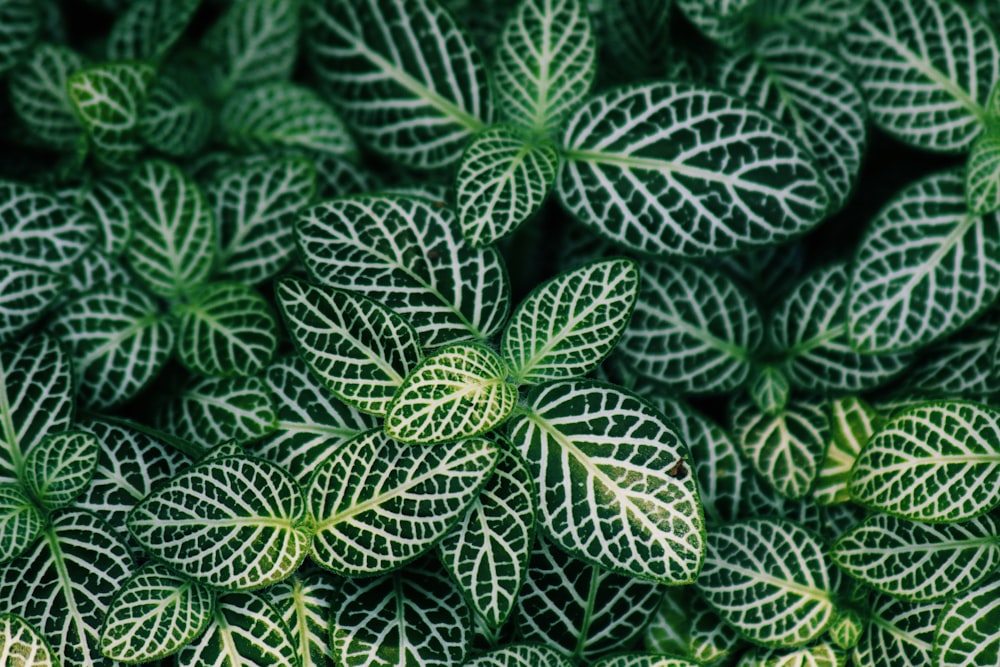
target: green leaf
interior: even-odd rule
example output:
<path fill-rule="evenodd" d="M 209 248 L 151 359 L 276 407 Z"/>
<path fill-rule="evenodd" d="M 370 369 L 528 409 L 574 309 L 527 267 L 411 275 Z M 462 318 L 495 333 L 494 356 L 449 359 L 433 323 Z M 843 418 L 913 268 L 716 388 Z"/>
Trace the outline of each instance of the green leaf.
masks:
<path fill-rule="evenodd" d="M 32 138 L 49 147 L 61 150 L 73 150 L 82 134 L 82 129 L 71 103 L 66 84 L 70 75 L 87 64 L 83 56 L 65 46 L 42 43 L 36 46 L 29 56 L 10 72 L 8 80 L 11 105 L 18 118 L 30 131 Z"/>
<path fill-rule="evenodd" d="M 11 660 L 12 667 L 58 667 L 58 661 L 50 645 L 33 626 L 21 617 L 13 614 L 3 613 L 0 617 L 0 644 L 3 648 L 2 654 Z"/>
<path fill-rule="evenodd" d="M 914 604 L 897 600 L 888 596 L 877 596 L 872 606 L 870 622 L 852 654 L 856 665 L 870 665 L 874 667 L 914 667 L 934 664 L 931 659 L 936 624 L 945 603 L 939 602 Z"/>
<path fill-rule="evenodd" d="M 512 414 L 518 399 L 517 385 L 507 382 L 508 370 L 502 358 L 489 348 L 478 344 L 456 343 L 438 349 L 419 363 L 406 377 L 394 396 L 386 412 L 385 433 L 403 443 L 431 444 L 456 440 L 481 434 L 503 423 Z"/>
<path fill-rule="evenodd" d="M 677 6 L 687 19 L 706 37 L 725 49 L 731 49 L 739 45 L 745 40 L 751 18 L 755 0 L 677 0 Z"/>
<path fill-rule="evenodd" d="M 252 288 L 237 282 L 214 282 L 191 291 L 188 302 L 174 306 L 173 313 L 177 320 L 177 350 L 180 361 L 189 369 L 205 375 L 254 375 L 271 361 L 278 344 L 278 328 L 270 304 Z"/>
<path fill-rule="evenodd" d="M 317 281 L 346 290 L 358 291 L 383 303 L 409 321 L 420 335 L 424 346 L 432 347 L 472 337 L 486 339 L 501 329 L 509 312 L 510 290 L 506 269 L 497 250 L 491 247 L 473 248 L 461 239 L 454 214 L 448 209 L 419 198 L 395 195 L 341 197 L 306 210 L 296 229 L 298 242 L 309 272 Z"/>
<path fill-rule="evenodd" d="M 506 126 L 493 126 L 477 136 L 468 146 L 463 154 L 456 177 L 455 192 L 456 207 L 463 237 L 474 246 L 484 246 L 510 235 L 523 223 L 539 211 L 553 184 L 559 163 L 559 155 L 553 143 L 544 140 L 538 142 L 526 138 L 519 131 Z"/>
<path fill-rule="evenodd" d="M 48 308 L 54 304 L 66 288 L 68 282 L 65 276 L 42 269 L 10 262 L 0 261 L 0 341 L 10 340 L 33 324 Z"/>
<path fill-rule="evenodd" d="M 850 343 L 862 353 L 902 350 L 922 346 L 954 331 L 970 321 L 1000 295 L 1000 216 L 995 212 L 982 217 L 966 210 L 962 173 L 952 170 L 931 175 L 907 187 L 878 213 L 856 251 L 847 305 Z"/>
<path fill-rule="evenodd" d="M 618 654 L 603 658 L 595 662 L 591 663 L 592 667 L 699 667 L 701 663 L 683 658 L 684 657 L 656 654 L 628 653 L 626 654 Z"/>
<path fill-rule="evenodd" d="M 48 511 L 69 505 L 81 494 L 92 481 L 97 465 L 101 444 L 92 434 L 82 431 L 63 431 L 49 434 L 28 453 L 24 466 L 24 480 L 26 488 L 41 507 Z"/>
<path fill-rule="evenodd" d="M 790 390 L 789 380 L 780 368 L 770 365 L 764 365 L 755 372 L 747 386 L 747 392 L 756 408 L 767 415 L 772 416 L 778 416 L 788 405 Z"/>
<path fill-rule="evenodd" d="M 641 268 L 641 288 L 632 318 L 622 336 L 617 352 L 628 367 L 643 379 L 682 393 L 716 393 L 733 390 L 746 382 L 752 366 L 750 358 L 762 341 L 763 325 L 759 312 L 749 295 L 724 273 L 703 268 L 696 264 L 646 263 Z"/>
<path fill-rule="evenodd" d="M 949 401 L 919 405 L 900 412 L 871 438 L 855 462 L 849 484 L 851 496 L 870 508 L 912 520 L 934 522 L 956 522 L 979 516 L 1000 504 L 1000 411 L 971 402 Z"/>
<path fill-rule="evenodd" d="M 301 667 L 294 641 L 280 615 L 262 595 L 241 592 L 219 596 L 211 620 L 205 632 L 193 642 L 182 648 L 177 657 L 177 667 L 200 667 L 206 665 L 232 666 L 241 665 L 265 665 L 276 667 Z"/>
<path fill-rule="evenodd" d="M 843 667 L 845 663 L 845 657 L 839 649 L 829 642 L 823 642 L 806 647 L 795 649 L 757 647 L 743 656 L 739 663 L 739 667 Z"/>
<path fill-rule="evenodd" d="M 580 0 L 520 0 L 513 11 L 499 36 L 493 69 L 498 97 L 497 105 L 510 120 L 537 134 L 553 134 L 559 130 L 566 118 L 579 104 L 590 90 L 596 71 L 596 45 L 585 3 Z"/>
<path fill-rule="evenodd" d="M 17 263 L 56 273 L 64 273 L 78 260 L 94 241 L 97 235 L 96 225 L 78 208 L 65 204 L 55 197 L 33 187 L 12 181 L 0 180 L 0 261 Z"/>
<path fill-rule="evenodd" d="M 829 187 L 831 212 L 841 209 L 853 193 L 867 145 L 865 102 L 854 83 L 854 76 L 843 62 L 815 44 L 788 33 L 774 33 L 756 42 L 752 49 L 729 56 L 719 68 L 718 81 L 723 88 L 767 111 L 793 133 L 812 154 L 817 168 Z"/>
<path fill-rule="evenodd" d="M 538 539 L 533 552 L 526 581 L 517 600 L 515 616 L 517 636 L 523 641 L 541 643 L 559 650 L 573 659 L 589 661 L 598 656 L 631 644 L 640 633 L 657 608 L 664 589 L 656 584 L 609 571 L 567 556 L 546 541 Z"/>
<path fill-rule="evenodd" d="M 45 517 L 19 483 L 1 483 L 0 488 L 0 564 L 13 560 L 27 549 L 44 529 L 46 522 Z"/>
<path fill-rule="evenodd" d="M 352 161 L 343 157 L 326 154 L 311 155 L 313 164 L 316 170 L 316 200 L 320 201 L 342 196 L 376 191 L 380 181 L 376 175 Z"/>
<path fill-rule="evenodd" d="M 346 442 L 377 425 L 374 418 L 337 400 L 319 381 L 299 355 L 290 355 L 270 365 L 264 376 L 265 385 L 274 398 L 277 411 L 277 427 L 270 435 L 248 444 L 254 454 L 277 463 L 305 487 L 316 466 L 330 453 Z"/>
<path fill-rule="evenodd" d="M 158 61 L 163 59 L 182 35 L 199 7 L 201 0 L 135 0 L 118 17 L 108 34 L 107 53 L 109 60 L 141 60 Z"/>
<path fill-rule="evenodd" d="M 446 534 L 439 547 L 442 563 L 459 586 L 474 611 L 492 628 L 501 628 L 511 613 L 525 576 L 533 542 L 538 501 L 529 469 L 519 454 L 505 440 L 498 448 L 499 455 L 495 470 L 462 519 Z"/>
<path fill-rule="evenodd" d="M 210 589 L 155 562 L 150 562 L 135 572 L 116 594 L 107 611 L 100 634 L 100 647 L 103 655 L 114 660 L 132 663 L 156 660 L 177 652 L 206 628 L 212 616 L 215 597 Z"/>
<path fill-rule="evenodd" d="M 971 667 L 978 664 L 988 664 L 1000 655 L 1000 575 L 995 575 L 975 588 L 951 600 L 942 612 L 934 635 L 933 654 L 933 664 L 943 667 Z"/>
<path fill-rule="evenodd" d="M 547 381 L 582 376 L 594 369 L 612 350 L 628 323 L 639 289 L 639 273 L 635 263 L 627 259 L 612 259 L 594 262 L 559 275 L 543 283 L 524 299 L 514 312 L 503 334 L 502 353 L 510 368 L 516 383 L 535 384 Z"/>
<path fill-rule="evenodd" d="M 157 559 L 196 581 L 225 590 L 247 590 L 263 587 L 286 578 L 299 566 L 309 549 L 311 534 L 306 526 L 308 511 L 302 491 L 290 475 L 273 463 L 247 457 L 230 457 L 212 459 L 189 468 L 149 495 L 129 513 L 127 525 L 132 536 Z"/>
<path fill-rule="evenodd" d="M 9 71 L 25 58 L 38 38 L 42 27 L 41 13 L 36 3 L 31 0 L 4 0 L 0 5 L 0 25 L 2 29 L 3 36 L 0 42 L 0 74 Z"/>
<path fill-rule="evenodd" d="M 984 107 L 992 85 L 1000 76 L 1000 47 L 993 32 L 983 19 L 958 3 L 947 0 L 869 0 L 863 13 L 840 40 L 840 53 L 851 68 L 865 96 L 873 122 L 886 132 L 911 145 L 929 150 L 955 152 L 967 149 L 988 120 Z"/>
<path fill-rule="evenodd" d="M 974 586 L 1000 565 L 1000 523 L 987 515 L 961 523 L 940 525 L 918 523 L 883 514 L 875 514 L 839 538 L 830 551 L 835 563 L 852 576 L 882 592 L 904 600 L 923 602 L 949 598 Z"/>
<path fill-rule="evenodd" d="M 106 610 L 115 594 L 131 573 L 133 566 L 131 557 L 125 546 L 113 536 L 114 530 L 94 514 L 76 509 L 61 509 L 52 513 L 41 538 L 26 552 L 0 570 L 0 608 L 20 616 L 37 629 L 51 647 L 59 665 L 89 667 L 112 667 L 111 662 L 103 658 L 99 651 L 100 628 Z"/>
<path fill-rule="evenodd" d="M 1000 132 L 986 131 L 972 145 L 967 159 L 965 177 L 965 195 L 968 208 L 971 213 L 984 215 L 1000 209 Z"/>
<path fill-rule="evenodd" d="M 227 378 L 203 378 L 191 377 L 179 392 L 161 405 L 154 423 L 161 429 L 177 437 L 207 449 L 225 441 L 234 440 L 241 444 L 269 434 L 275 429 L 277 420 L 273 399 L 260 377 L 235 376 Z"/>
<path fill-rule="evenodd" d="M 880 429 L 884 421 L 862 398 L 852 396 L 833 400 L 828 403 L 831 432 L 831 436 L 819 474 L 813 489 L 813 496 L 820 505 L 831 505 L 845 503 L 852 499 L 847 487 L 853 465 L 863 448 L 876 430 Z"/>
<path fill-rule="evenodd" d="M 479 655 L 463 664 L 463 667 L 571 667 L 572 663 L 561 654 L 553 649 L 539 644 L 509 644 Z"/>
<path fill-rule="evenodd" d="M 618 0 L 603 5 L 602 33 L 598 36 L 601 43 L 601 68 L 610 68 L 633 79 L 651 79 L 664 78 L 670 58 L 671 44 L 670 31 L 672 0 Z"/>
<path fill-rule="evenodd" d="M 335 396 L 349 405 L 378 416 L 384 416 L 393 397 L 407 375 L 418 363 L 422 355 L 416 332 L 402 317 L 375 301 L 349 292 L 311 284 L 292 278 L 282 278 L 277 282 L 276 295 L 289 332 L 301 355 L 315 375 Z"/>
<path fill-rule="evenodd" d="M 295 243 L 293 226 L 298 212 L 311 202 L 315 189 L 316 171 L 307 159 L 290 157 L 269 157 L 264 161 L 255 161 L 223 172 L 209 183 L 204 193 L 215 215 L 217 248 L 217 272 L 220 277 L 250 284 L 260 283 L 276 275 L 292 257 Z"/>
<path fill-rule="evenodd" d="M 214 118 L 208 106 L 190 90 L 181 77 L 160 72 L 151 87 L 139 121 L 139 135 L 145 144 L 162 153 L 177 157 L 192 156 L 202 148 L 208 140 L 213 127 Z"/>
<path fill-rule="evenodd" d="M 644 631 L 644 645 L 647 650 L 660 654 L 674 654 L 687 657 L 701 664 L 717 664 L 740 651 L 742 642 L 735 630 L 723 622 L 692 586 L 668 587 L 657 611 Z"/>
<path fill-rule="evenodd" d="M 120 404 L 132 398 L 158 374 L 168 359 L 174 344 L 174 333 L 160 312 L 158 304 L 146 292 L 130 285 L 100 287 L 62 307 L 49 324 L 49 331 L 65 345 L 72 358 L 77 395 L 83 407 L 100 409 Z"/>
<path fill-rule="evenodd" d="M 141 62 L 110 62 L 90 66 L 74 71 L 67 79 L 66 84 L 69 98 L 85 130 L 96 158 L 101 165 L 114 170 L 124 169 L 136 160 L 141 149 L 138 132 L 141 113 L 149 87 L 155 74 L 154 66 Z"/>
<path fill-rule="evenodd" d="M 291 632 L 291 637 L 296 646 L 302 667 L 325 667 L 333 657 L 328 635 L 328 624 L 332 603 L 340 582 L 330 574 L 316 569 L 305 572 L 299 571 L 268 589 L 267 594 L 269 600 Z"/>
<path fill-rule="evenodd" d="M 279 81 L 241 90 L 229 96 L 219 112 L 219 125 L 226 142 L 235 148 L 247 152 L 260 152 L 278 149 L 290 149 L 352 157 L 356 152 L 354 141 L 336 112 L 311 89 L 289 82 Z"/>
<path fill-rule="evenodd" d="M 323 0 L 309 4 L 306 14 L 306 53 L 326 95 L 331 98 L 362 141 L 375 151 L 409 167 L 421 169 L 445 168 L 457 161 L 468 139 L 489 121 L 488 78 L 483 59 L 466 33 L 457 25 L 450 13 L 435 0 L 406 0 L 390 3 L 374 0 Z"/>
<path fill-rule="evenodd" d="M 1000 374 L 993 372 L 997 362 L 996 338 L 1000 325 L 1000 309 L 993 308 L 950 337 L 930 346 L 923 351 L 919 361 L 906 373 L 906 387 L 915 393 L 926 396 L 957 397 L 966 397 L 973 400 L 1000 392 Z"/>
<path fill-rule="evenodd" d="M 574 114 L 563 138 L 566 159 L 556 186 L 563 204 L 578 220 L 623 246 L 645 254 L 693 257 L 702 257 L 781 243 L 804 233 L 823 218 L 830 203 L 825 187 L 811 157 L 791 134 L 762 111 L 744 101 L 720 91 L 678 83 L 653 83 L 613 89 L 594 97 Z M 735 153 L 742 159 L 729 159 Z"/>
<path fill-rule="evenodd" d="M 527 398 L 528 408 L 511 425 L 510 438 L 528 463 L 541 498 L 538 522 L 559 548 L 599 566 L 632 576 L 670 584 L 690 583 L 696 577 L 704 555 L 704 519 L 695 479 L 690 472 L 690 454 L 662 415 L 643 400 L 619 388 L 587 380 L 573 380 L 533 388 Z"/>
<path fill-rule="evenodd" d="M 108 256 L 117 258 L 123 254 L 132 236 L 133 216 L 129 183 L 126 178 L 106 177 L 93 180 L 86 188 L 79 193 L 79 205 L 88 216 L 97 222 L 98 232 L 97 248 Z"/>
<path fill-rule="evenodd" d="M 755 24 L 766 31 L 779 30 L 803 37 L 816 44 L 829 44 L 842 35 L 864 10 L 867 0 L 756 0 L 753 6 Z"/>
<path fill-rule="evenodd" d="M 308 503 L 316 522 L 315 537 L 310 555 L 316 563 L 339 574 L 350 576 L 367 576 L 383 573 L 409 563 L 435 545 L 458 521 L 476 497 L 497 463 L 497 448 L 484 438 L 477 438 L 431 447 L 416 448 L 397 443 L 375 429 L 343 445 L 318 466 L 309 484 Z"/>

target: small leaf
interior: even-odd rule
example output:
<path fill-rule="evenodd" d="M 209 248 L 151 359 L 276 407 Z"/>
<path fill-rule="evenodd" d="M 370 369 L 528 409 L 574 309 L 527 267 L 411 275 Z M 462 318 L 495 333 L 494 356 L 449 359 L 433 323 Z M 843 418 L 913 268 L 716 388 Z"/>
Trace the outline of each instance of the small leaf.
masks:
<path fill-rule="evenodd" d="M 55 303 L 60 295 L 67 288 L 67 280 L 65 276 L 35 267 L 0 261 L 0 341 L 10 340 L 33 324 L 51 306 Z"/>
<path fill-rule="evenodd" d="M 756 408 L 769 416 L 777 416 L 785 409 L 789 401 L 790 385 L 787 377 L 778 367 L 767 365 L 758 370 L 747 387 L 747 391 Z"/>
<path fill-rule="evenodd" d="M 986 131 L 972 145 L 967 158 L 965 180 L 965 192 L 967 205 L 971 213 L 983 215 L 1000 209 L 1000 132 Z"/>
<path fill-rule="evenodd" d="M 202 0 L 135 0 L 118 17 L 108 35 L 107 52 L 109 60 L 141 60 L 158 61 L 164 58 L 186 29 Z"/>
<path fill-rule="evenodd" d="M 81 494 L 92 481 L 97 465 L 101 445 L 92 434 L 81 431 L 63 431 L 47 435 L 25 458 L 24 477 L 26 488 L 42 507 L 48 511 L 69 505 Z"/>
<path fill-rule="evenodd" d="M 176 157 L 192 156 L 205 145 L 213 128 L 214 119 L 210 109 L 185 83 L 181 76 L 160 72 L 152 85 L 143 108 L 139 124 L 139 134 L 144 143 L 157 151 Z M 153 0 L 163 2 L 167 0 Z"/>
<path fill-rule="evenodd" d="M 971 667 L 978 664 L 987 664 L 1000 654 L 1000 575 L 996 575 L 976 587 L 952 599 L 941 613 L 934 636 L 933 664 L 943 667 Z"/>
<path fill-rule="evenodd" d="M 33 138 L 45 145 L 58 150 L 72 150 L 82 135 L 82 129 L 73 108 L 67 89 L 67 81 L 72 73 L 86 66 L 86 61 L 80 54 L 65 46 L 41 43 L 37 45 L 27 58 L 11 71 L 8 80 L 11 105 L 20 121 L 27 127 Z"/>
<path fill-rule="evenodd" d="M 7 563 L 23 553 L 41 533 L 45 526 L 46 518 L 19 483 L 2 483 L 0 487 L 0 564 Z"/>
<path fill-rule="evenodd" d="M 572 663 L 560 653 L 553 649 L 539 644 L 509 644 L 498 648 L 491 650 L 465 662 L 462 667 L 571 667 Z"/>
<path fill-rule="evenodd" d="M 78 260 L 96 239 L 97 229 L 93 222 L 87 218 L 81 210 L 33 187 L 12 181 L 0 180 L 0 261 L 16 263 L 58 273 L 64 273 Z"/>
<path fill-rule="evenodd" d="M 856 397 L 846 397 L 830 401 L 828 407 L 830 417 L 831 437 L 820 472 L 813 489 L 813 496 L 820 505 L 831 505 L 845 503 L 852 499 L 847 487 L 853 465 L 858 456 L 875 431 L 881 428 L 884 421 L 863 399 Z"/>
<path fill-rule="evenodd" d="M 674 654 L 687 657 L 701 664 L 716 664 L 739 652 L 743 642 L 733 628 L 722 621 L 692 586 L 669 587 L 656 613 L 645 630 L 644 639 L 645 648 L 658 654 Z"/>
<path fill-rule="evenodd" d="M 329 618 L 334 597 L 340 585 L 339 580 L 328 573 L 314 568 L 304 572 L 300 571 L 267 589 L 267 597 L 290 631 L 303 667 L 325 667 L 333 659 L 328 632 Z"/>
<path fill-rule="evenodd" d="M 931 658 L 935 629 L 944 602 L 921 603 L 917 604 L 900 601 L 888 596 L 875 597 L 871 612 L 871 620 L 853 652 L 855 664 L 876 667 L 905 667 L 934 664 Z"/>
<path fill-rule="evenodd" d="M 23 618 L 14 614 L 4 613 L 0 615 L 0 644 L 3 648 L 0 654 L 10 661 L 11 667 L 58 667 L 58 660 L 50 645 L 34 627 Z"/>

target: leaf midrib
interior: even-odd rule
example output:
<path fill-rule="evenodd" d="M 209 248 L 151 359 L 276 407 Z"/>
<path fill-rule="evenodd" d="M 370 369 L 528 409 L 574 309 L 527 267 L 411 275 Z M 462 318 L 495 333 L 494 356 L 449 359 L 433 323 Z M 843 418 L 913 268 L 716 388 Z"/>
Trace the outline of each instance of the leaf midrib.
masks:
<path fill-rule="evenodd" d="M 742 575 L 754 582 L 764 583 L 780 589 L 793 592 L 816 601 L 830 603 L 829 592 L 768 574 L 757 569 L 749 569 L 731 562 L 718 563 L 720 568 L 729 572 Z"/>

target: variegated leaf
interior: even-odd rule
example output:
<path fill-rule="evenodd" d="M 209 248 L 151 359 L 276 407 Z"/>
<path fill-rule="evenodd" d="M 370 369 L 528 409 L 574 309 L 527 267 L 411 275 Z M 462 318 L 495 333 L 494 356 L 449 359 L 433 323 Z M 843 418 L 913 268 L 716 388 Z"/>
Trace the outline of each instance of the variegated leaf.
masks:
<path fill-rule="evenodd" d="M 347 576 L 368 576 L 389 571 L 412 561 L 434 546 L 459 520 L 476 497 L 497 463 L 497 447 L 481 437 L 434 447 L 412 447 L 395 442 L 376 429 L 347 442 L 321 463 L 310 481 L 308 503 L 316 524 L 310 557 L 323 567 Z"/>
<path fill-rule="evenodd" d="M 755 0 L 677 0 L 677 7 L 702 34 L 725 49 L 731 49 L 743 43 L 747 36 Z"/>
<path fill-rule="evenodd" d="M 630 653 L 617 653 L 591 663 L 592 667 L 699 667 L 701 663 L 678 656 L 662 654 Z"/>
<path fill-rule="evenodd" d="M 842 35 L 864 10 L 867 0 L 756 0 L 753 5 L 754 23 L 767 32 L 780 30 L 806 38 L 813 43 L 822 44 L 830 43 Z"/>
<path fill-rule="evenodd" d="M 736 667 L 843 667 L 846 663 L 846 657 L 835 645 L 828 641 L 824 641 L 807 647 L 793 649 L 781 648 L 769 648 L 758 647 L 743 655 Z"/>
<path fill-rule="evenodd" d="M 31 450 L 25 459 L 23 475 L 25 487 L 42 508 L 49 511 L 69 505 L 89 486 L 96 470 L 101 443 L 90 433 L 82 431 L 61 431 L 48 435 Z"/>
<path fill-rule="evenodd" d="M 1000 331 L 1000 309 L 992 308 L 974 321 L 948 338 L 925 348 L 919 360 L 906 374 L 906 390 L 929 397 L 965 397 L 973 400 L 1000 392 L 1000 374 L 995 372 L 997 361 L 997 336 Z"/>
<path fill-rule="evenodd" d="M 74 149 L 82 135 L 82 127 L 74 111 L 66 86 L 67 80 L 72 73 L 86 66 L 87 62 L 80 54 L 66 46 L 42 43 L 37 45 L 27 58 L 10 72 L 8 80 L 11 105 L 18 118 L 31 132 L 32 137 L 44 145 L 60 150 Z"/>
<path fill-rule="evenodd" d="M 212 111 L 197 95 L 182 77 L 173 73 L 160 72 L 150 88 L 147 99 L 143 107 L 138 129 L 141 140 L 148 146 L 162 153 L 176 157 L 192 156 L 203 147 L 210 137 L 214 120 Z M 170 0 L 153 0 L 162 4 Z"/>
<path fill-rule="evenodd" d="M 852 396 L 833 400 L 828 403 L 828 408 L 830 419 L 831 438 L 817 479 L 813 488 L 812 495 L 820 505 L 831 505 L 845 503 L 852 499 L 847 487 L 852 467 L 859 454 L 875 431 L 880 429 L 885 420 L 868 404 L 860 397 Z"/>
<path fill-rule="evenodd" d="M 68 285 L 67 276 L 31 266 L 0 261 L 0 341 L 10 340 L 33 324 L 48 309 L 55 303 Z"/>
<path fill-rule="evenodd" d="M 603 4 L 602 33 L 598 36 L 601 43 L 601 66 L 602 74 L 609 69 L 615 73 L 619 72 L 633 80 L 665 78 L 671 57 L 671 46 L 670 32 L 672 0 L 617 0 Z"/>
<path fill-rule="evenodd" d="M 348 195 L 373 192 L 379 189 L 378 185 L 380 181 L 377 174 L 372 173 L 362 166 L 346 158 L 327 154 L 312 155 L 312 161 L 316 171 L 316 200 L 320 201 Z"/>
<path fill-rule="evenodd" d="M 128 179 L 116 177 L 104 177 L 93 181 L 80 193 L 79 205 L 98 225 L 98 238 L 97 247 L 108 256 L 116 258 L 122 255 L 131 239 L 133 228 L 133 216 L 130 187 Z"/>
<path fill-rule="evenodd" d="M 58 667 L 59 663 L 50 645 L 39 633 L 37 629 L 21 617 L 13 614 L 3 613 L 0 617 L 0 664 L 9 665 L 13 667 Z"/>
<path fill-rule="evenodd" d="M 766 364 L 757 369 L 753 374 L 746 388 L 747 393 L 752 402 L 758 410 L 769 416 L 778 416 L 787 407 L 790 396 L 791 387 L 788 379 L 784 372 L 777 366 Z"/>
<path fill-rule="evenodd" d="M 289 629 L 300 660 L 301 667 L 327 667 L 333 657 L 329 639 L 328 626 L 332 603 L 340 584 L 339 580 L 328 573 L 314 568 L 304 572 L 300 571 L 267 589 L 267 597 Z"/>
<path fill-rule="evenodd" d="M 965 181 L 965 195 L 969 211 L 975 214 L 984 215 L 1000 209 L 1000 132 L 991 130 L 982 134 L 971 146 L 966 164 Z"/>
<path fill-rule="evenodd" d="M 165 57 L 187 28 L 202 0 L 135 0 L 117 18 L 108 35 L 107 48 L 108 59 L 117 61 L 138 60 L 159 61 Z"/>
<path fill-rule="evenodd" d="M 10 70 L 26 57 L 38 38 L 42 27 L 42 13 L 36 3 L 31 0 L 4 0 L 0 5 L 0 26 L 2 26 L 2 40 L 0 40 L 0 75 Z"/>
<path fill-rule="evenodd" d="M 683 656 L 702 664 L 717 664 L 738 653 L 743 643 L 734 629 L 722 621 L 692 586 L 668 587 L 656 613 L 644 631 L 644 647 L 653 653 Z"/>
<path fill-rule="evenodd" d="M 934 635 L 933 656 L 934 664 L 943 667 L 972 667 L 983 664 L 988 664 L 1000 655 L 1000 574 L 996 574 L 989 579 L 970 590 L 952 599 L 942 611 Z"/>
<path fill-rule="evenodd" d="M 570 667 L 573 663 L 556 650 L 540 644 L 508 644 L 479 655 L 465 662 L 462 667 Z"/>
<path fill-rule="evenodd" d="M 9 482 L 0 484 L 0 565 L 12 560 L 24 552 L 34 541 L 44 529 L 46 522 L 45 516 L 26 492 L 21 484 Z"/>
<path fill-rule="evenodd" d="M 941 602 L 921 603 L 917 604 L 900 601 L 888 596 L 880 595 L 874 599 L 871 612 L 871 619 L 858 644 L 852 652 L 855 664 L 876 667 L 920 667 L 932 664 L 932 648 L 937 622 L 945 603 Z"/>
<path fill-rule="evenodd" d="M 94 223 L 78 208 L 62 202 L 57 198 L 33 187 L 12 181 L 0 180 L 0 261 L 20 264 L 58 273 L 66 272 L 84 253 L 97 238 L 97 229 Z"/>

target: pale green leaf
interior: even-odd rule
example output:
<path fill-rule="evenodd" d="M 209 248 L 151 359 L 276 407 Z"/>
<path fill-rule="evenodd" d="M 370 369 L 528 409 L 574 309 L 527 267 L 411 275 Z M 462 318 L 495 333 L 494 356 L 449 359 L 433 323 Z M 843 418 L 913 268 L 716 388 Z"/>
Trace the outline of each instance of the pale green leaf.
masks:
<path fill-rule="evenodd" d="M 693 586 L 668 587 L 657 611 L 644 631 L 644 646 L 646 650 L 661 654 L 674 654 L 687 657 L 701 664 L 716 664 L 739 652 L 742 642 L 735 630 L 720 619 Z"/>
<path fill-rule="evenodd" d="M 43 269 L 11 262 L 0 261 L 0 341 L 10 340 L 33 324 L 48 309 L 56 302 L 67 286 L 67 280 L 65 276 Z"/>
<path fill-rule="evenodd" d="M 0 179 L 0 261 L 18 263 L 40 269 L 61 273 L 67 271 L 83 254 L 97 238 L 97 226 L 78 208 L 60 201 L 55 197 L 28 185 Z"/>
<path fill-rule="evenodd" d="M 935 628 L 945 602 L 921 603 L 917 604 L 900 601 L 888 596 L 879 595 L 874 600 L 871 612 L 871 620 L 852 654 L 855 664 L 876 667 L 922 667 L 933 664 L 931 659 Z"/>
<path fill-rule="evenodd" d="M 737 663 L 737 667 L 844 667 L 846 659 L 842 651 L 829 642 L 821 642 L 808 647 L 794 649 L 778 648 L 766 648 L 758 647 L 742 656 L 741 660 Z"/>
<path fill-rule="evenodd" d="M 820 44 L 831 43 L 842 35 L 864 10 L 867 0 L 755 0 L 753 5 L 754 23 L 765 31 L 781 30 L 808 39 L 811 43 Z"/>
<path fill-rule="evenodd" d="M 479 655 L 463 663 L 463 667 L 571 667 L 572 663 L 560 653 L 553 649 L 540 644 L 508 644 L 501 647 Z"/>
<path fill-rule="evenodd" d="M 702 663 L 681 657 L 662 654 L 627 653 L 609 656 L 591 663 L 592 667 L 699 667 Z"/>
<path fill-rule="evenodd" d="M 66 150 L 74 148 L 82 134 L 82 128 L 75 114 L 66 86 L 67 80 L 72 73 L 84 67 L 87 63 L 83 56 L 66 46 L 42 43 L 36 46 L 29 56 L 10 72 L 8 81 L 11 105 L 19 120 L 28 128 L 33 138 L 45 145 L 55 149 Z"/>
<path fill-rule="evenodd" d="M 764 365 L 752 375 L 746 389 L 752 402 L 758 410 L 770 416 L 778 416 L 788 405 L 791 389 L 789 381 L 786 375 L 779 367 L 771 365 Z"/>
<path fill-rule="evenodd" d="M 691 23 L 705 36 L 723 48 L 732 49 L 746 40 L 755 0 L 676 0 L 678 8 Z"/>
<path fill-rule="evenodd" d="M 26 57 L 40 35 L 42 26 L 42 14 L 36 2 L 32 0 L 3 0 L 0 4 L 0 26 L 2 30 L 2 39 L 0 39 L 0 74 L 5 73 L 13 68 Z"/>
<path fill-rule="evenodd" d="M 941 613 L 934 635 L 933 654 L 933 664 L 942 667 L 972 667 L 994 663 L 1000 654 L 1000 575 L 996 575 L 976 587 L 952 599 Z"/>
<path fill-rule="evenodd" d="M 828 636 L 835 646 L 846 651 L 855 647 L 859 642 L 870 620 L 867 614 L 863 615 L 853 609 L 838 609 L 833 621 L 828 630 Z"/>
<path fill-rule="evenodd" d="M 1000 209 L 1000 132 L 988 131 L 981 135 L 971 146 L 966 164 L 964 189 L 968 208 L 971 213 L 984 215 Z"/>
<path fill-rule="evenodd" d="M 107 46 L 107 55 L 110 60 L 140 60 L 159 61 L 165 57 L 187 28 L 202 0 L 133 0 L 125 11 L 119 14 L 108 35 Z"/>
<path fill-rule="evenodd" d="M 0 617 L 0 664 L 9 665 L 13 667 L 58 667 L 58 661 L 50 645 L 38 632 L 35 628 L 21 617 L 13 614 L 3 613 Z"/>
<path fill-rule="evenodd" d="M 160 72 L 152 85 L 142 110 L 138 130 L 142 141 L 148 146 L 162 153 L 176 157 L 192 156 L 202 148 L 208 140 L 213 127 L 214 118 L 211 110 L 190 88 L 178 74 Z M 165 3 L 170 0 L 158 0 Z"/>
<path fill-rule="evenodd" d="M 337 578 L 328 573 L 314 568 L 304 572 L 300 570 L 286 579 L 270 587 L 267 591 L 267 597 L 289 629 L 301 663 L 301 667 L 326 667 L 333 658 L 329 639 L 328 624 L 333 599 L 340 584 Z"/>
<path fill-rule="evenodd" d="M 819 474 L 812 491 L 812 495 L 820 505 L 831 505 L 845 503 L 852 499 L 847 487 L 852 467 L 859 454 L 870 438 L 884 424 L 884 419 L 867 403 L 859 397 L 852 396 L 833 400 L 828 403 L 830 422 L 831 436 Z"/>
<path fill-rule="evenodd" d="M 45 527 L 46 520 L 44 515 L 27 494 L 21 484 L 13 483 L 2 483 L 0 487 L 0 564 L 11 561 L 25 551 L 34 541 Z"/>
<path fill-rule="evenodd" d="M 25 460 L 23 476 L 26 489 L 43 509 L 49 511 L 69 505 L 81 494 L 92 481 L 97 465 L 101 443 L 90 433 L 82 431 L 62 431 L 48 435 L 29 452 Z"/>

